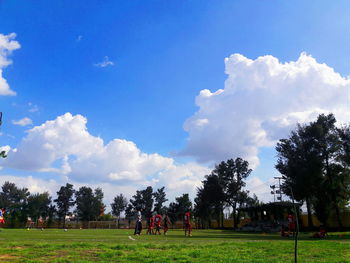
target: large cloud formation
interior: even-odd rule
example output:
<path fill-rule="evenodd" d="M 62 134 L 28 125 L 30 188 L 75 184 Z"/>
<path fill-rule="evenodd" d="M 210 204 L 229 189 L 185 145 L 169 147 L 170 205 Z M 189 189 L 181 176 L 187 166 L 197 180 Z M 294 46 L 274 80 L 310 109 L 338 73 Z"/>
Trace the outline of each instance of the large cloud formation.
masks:
<path fill-rule="evenodd" d="M 251 163 L 253 168 L 259 164 L 258 153 L 259 147 L 272 146 L 279 139 L 287 135 L 297 122 L 301 123 L 313 120 L 321 113 L 333 112 L 339 121 L 344 122 L 350 120 L 350 79 L 343 77 L 325 64 L 318 63 L 312 56 L 302 53 L 296 62 L 281 63 L 277 58 L 269 55 L 259 57 L 254 60 L 245 57 L 239 54 L 234 54 L 225 59 L 225 63 L 227 78 L 224 89 L 220 89 L 214 92 L 207 90 L 202 90 L 196 98 L 196 103 L 200 109 L 186 121 L 183 128 L 189 133 L 188 143 L 182 154 L 196 157 L 198 161 L 203 162 L 219 161 L 238 156 L 245 158 Z"/>
<path fill-rule="evenodd" d="M 22 139 L 17 148 L 10 149 L 7 146 L 8 157 L 0 162 L 0 166 L 38 172 L 50 172 L 77 182 L 92 183 L 108 183 L 122 185 L 132 185 L 140 187 L 151 185 L 156 187 L 165 185 L 174 194 L 179 194 L 183 192 L 189 192 L 194 193 L 195 188 L 199 186 L 204 174 L 211 172 L 206 168 L 194 163 L 176 164 L 172 158 L 164 157 L 156 153 L 152 154 L 143 153 L 133 142 L 121 139 L 115 139 L 106 144 L 101 138 L 91 135 L 88 131 L 86 126 L 87 120 L 84 116 L 67 113 L 53 120 L 48 121 L 27 131 L 27 136 Z"/>
<path fill-rule="evenodd" d="M 13 40 L 16 36 L 15 32 L 7 35 L 0 34 L 0 95 L 16 95 L 16 93 L 12 90 L 10 88 L 6 80 L 7 79 L 4 79 L 2 75 L 3 69 L 12 64 L 12 61 L 8 58 L 14 50 L 19 49 L 20 45 L 17 41 Z"/>

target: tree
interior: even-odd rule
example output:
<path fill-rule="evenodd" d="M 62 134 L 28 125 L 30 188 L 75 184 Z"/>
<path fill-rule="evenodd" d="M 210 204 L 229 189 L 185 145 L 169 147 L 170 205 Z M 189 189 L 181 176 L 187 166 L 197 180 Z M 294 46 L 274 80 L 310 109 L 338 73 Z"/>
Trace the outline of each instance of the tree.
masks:
<path fill-rule="evenodd" d="M 127 220 L 128 218 L 128 227 L 130 228 L 131 221 L 133 218 L 134 214 L 133 209 L 133 205 L 129 203 L 126 208 L 125 211 L 125 216 Z"/>
<path fill-rule="evenodd" d="M 148 218 L 149 218 L 152 212 L 154 199 L 153 201 L 153 189 L 150 185 L 145 189 L 136 191 L 136 196 L 135 194 L 131 200 L 130 198 L 130 202 L 135 210 L 138 211 L 142 211 L 143 214 Z"/>
<path fill-rule="evenodd" d="M 3 185 L 0 194 L 0 208 L 5 208 L 7 217 L 9 220 L 11 226 L 14 226 L 16 221 L 19 222 L 25 222 L 27 218 L 27 212 L 26 208 L 27 202 L 28 197 L 30 194 L 27 188 L 19 188 L 13 183 L 6 181 Z"/>
<path fill-rule="evenodd" d="M 248 196 L 247 192 L 242 189 L 245 185 L 244 180 L 249 176 L 252 171 L 249 167 L 249 163 L 241 158 L 237 158 L 234 160 L 230 159 L 225 162 L 224 161 L 217 165 L 216 166 L 212 173 L 213 175 L 217 175 L 219 179 L 221 185 L 225 196 L 225 201 L 232 207 L 233 211 L 233 219 L 234 223 L 233 226 L 235 230 L 238 224 L 239 218 L 239 211 L 238 209 L 242 199 L 246 196 Z"/>
<path fill-rule="evenodd" d="M 177 221 L 178 220 L 182 220 L 185 213 L 185 212 L 190 211 L 192 211 L 192 203 L 189 198 L 189 194 L 183 194 L 182 196 L 178 197 L 176 197 L 175 202 L 170 203 L 169 206 L 168 212 L 170 220 L 173 222 Z"/>
<path fill-rule="evenodd" d="M 73 196 L 75 192 L 75 191 L 72 184 L 67 183 L 65 186 L 61 186 L 60 190 L 57 193 L 57 197 L 58 198 L 53 201 L 56 202 L 57 206 L 58 207 L 57 212 L 60 222 L 63 220 L 63 228 L 65 228 L 65 219 L 67 214 L 68 214 L 70 207 L 72 207 L 75 203 Z"/>
<path fill-rule="evenodd" d="M 94 191 L 94 203 L 93 207 L 94 211 L 94 220 L 98 220 L 99 217 L 103 215 L 105 210 L 105 206 L 103 202 L 104 193 L 103 192 L 101 188 L 96 188 Z"/>
<path fill-rule="evenodd" d="M 317 131 L 313 125 L 299 125 L 298 123 L 296 130 L 291 132 L 291 134 L 288 139 L 281 139 L 277 144 L 276 148 L 278 159 L 275 167 L 283 176 L 285 180 L 282 185 L 282 189 L 285 194 L 292 197 L 292 190 L 295 200 L 299 201 L 305 201 L 308 214 L 308 226 L 313 228 L 311 204 L 316 192 L 320 190 L 322 179 L 322 160 L 319 148 L 315 143 L 315 138 Z"/>
<path fill-rule="evenodd" d="M 349 200 L 350 194 L 350 171 L 349 167 L 344 160 L 347 156 L 346 152 L 350 145 L 348 145 L 346 139 L 341 135 L 346 134 L 346 128 L 341 129 L 335 126 L 336 120 L 333 114 L 326 115 L 322 114 L 318 116 L 317 121 L 311 124 L 317 129 L 316 144 L 319 147 L 323 162 L 323 186 L 329 196 L 340 228 L 342 228 L 342 223 L 340 214 L 340 210 L 343 209 Z"/>
<path fill-rule="evenodd" d="M 197 196 L 195 200 L 195 214 L 205 221 L 208 221 L 210 227 L 211 216 L 213 216 L 217 219 L 218 226 L 223 226 L 223 211 L 225 200 L 225 194 L 222 186 L 219 179 L 218 175 L 214 174 L 206 175 L 204 181 L 202 181 L 203 187 L 197 188 Z"/>
<path fill-rule="evenodd" d="M 165 208 L 163 205 L 168 199 L 166 198 L 166 194 L 164 190 L 166 188 L 164 187 L 157 189 L 157 191 L 153 193 L 154 201 L 155 201 L 154 210 L 161 214 L 164 214 L 166 209 Z"/>
<path fill-rule="evenodd" d="M 46 192 L 39 194 L 40 193 L 32 194 L 28 197 L 27 205 L 28 213 L 28 215 L 35 221 L 37 221 L 40 217 L 45 218 L 49 216 L 50 212 L 51 198 L 48 192 Z"/>
<path fill-rule="evenodd" d="M 126 209 L 128 203 L 127 199 L 122 195 L 124 194 L 122 194 L 115 196 L 112 204 L 111 203 L 112 214 L 117 217 L 118 221 L 118 229 L 119 227 L 120 214 Z"/>
<path fill-rule="evenodd" d="M 75 192 L 76 208 L 76 212 L 78 216 L 78 218 L 82 221 L 90 221 L 96 219 L 96 218 L 100 213 L 98 210 L 97 202 L 97 198 L 95 196 L 93 190 L 89 187 L 85 186 L 81 186 L 79 190 Z"/>
<path fill-rule="evenodd" d="M 337 128 L 335 125 L 336 120 L 333 114 L 326 115 L 320 114 L 316 121 L 303 126 L 298 125 L 296 130 L 292 132 L 289 138 L 280 140 L 276 148 L 278 155 L 278 160 L 276 166 L 277 170 L 284 176 L 283 191 L 290 196 L 293 189 L 295 199 L 306 202 L 309 218 L 309 226 L 312 226 L 311 215 L 311 203 L 320 221 L 326 224 L 329 216 L 333 211 L 335 213 L 339 227 L 343 227 L 340 216 L 340 210 L 344 208 L 350 197 L 350 177 L 349 162 L 350 136 L 348 136 L 348 127 Z"/>

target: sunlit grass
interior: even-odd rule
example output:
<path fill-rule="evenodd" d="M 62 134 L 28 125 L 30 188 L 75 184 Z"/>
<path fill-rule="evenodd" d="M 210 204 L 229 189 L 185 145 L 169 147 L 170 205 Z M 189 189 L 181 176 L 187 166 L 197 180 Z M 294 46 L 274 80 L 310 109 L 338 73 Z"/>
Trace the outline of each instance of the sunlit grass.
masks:
<path fill-rule="evenodd" d="M 42 231 L 33 229 L 28 231 L 21 229 L 5 229 L 0 234 L 0 262 L 109 262 L 186 262 L 190 263 L 203 262 L 225 262 L 293 262 L 293 256 L 294 240 L 282 238 L 277 234 L 264 234 L 236 233 L 231 231 L 209 230 L 195 230 L 192 238 L 185 237 L 182 231 L 178 230 L 169 231 L 169 236 L 149 236 L 143 235 L 134 237 L 131 230 L 71 230 L 65 231 L 55 229 Z M 324 240 L 310 238 L 310 233 L 300 234 L 299 249 L 299 262 L 350 262 L 350 233 L 334 233 Z M 130 236 L 136 240 L 131 240 Z"/>

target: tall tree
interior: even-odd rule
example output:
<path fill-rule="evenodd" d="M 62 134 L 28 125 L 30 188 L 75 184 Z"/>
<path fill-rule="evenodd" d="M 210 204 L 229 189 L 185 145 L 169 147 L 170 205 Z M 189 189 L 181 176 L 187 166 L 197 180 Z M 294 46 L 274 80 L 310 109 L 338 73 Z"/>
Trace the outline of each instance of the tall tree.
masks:
<path fill-rule="evenodd" d="M 57 213 L 60 221 L 62 222 L 63 219 L 63 228 L 65 228 L 65 219 L 68 213 L 70 208 L 75 204 L 75 202 L 73 198 L 75 191 L 72 184 L 67 183 L 65 186 L 61 186 L 60 190 L 57 193 L 57 197 L 58 198 L 53 201 L 56 202 L 57 206 Z"/>
<path fill-rule="evenodd" d="M 239 207 L 240 201 L 243 197 L 248 195 L 243 189 L 246 184 L 244 180 L 249 176 L 252 171 L 249 167 L 249 163 L 241 158 L 237 158 L 234 160 L 230 159 L 225 162 L 224 161 L 217 165 L 216 166 L 212 173 L 218 176 L 220 183 L 222 186 L 225 196 L 225 201 L 232 207 L 233 211 L 233 218 L 234 224 L 233 226 L 235 230 L 238 224 L 239 218 Z"/>
<path fill-rule="evenodd" d="M 121 194 L 114 197 L 113 203 L 111 203 L 112 214 L 117 217 L 118 221 L 118 227 L 119 229 L 119 225 L 120 217 L 121 213 L 127 208 L 128 201 L 127 200 L 123 195 L 124 194 Z"/>
<path fill-rule="evenodd" d="M 336 120 L 333 114 L 326 115 L 320 114 L 316 121 L 303 126 L 298 125 L 296 130 L 291 132 L 291 136 L 287 139 L 280 140 L 276 148 L 278 155 L 278 159 L 276 167 L 285 179 L 283 186 L 285 193 L 290 196 L 290 189 L 293 190 L 295 199 L 300 200 L 305 200 L 307 206 L 309 218 L 309 226 L 311 215 L 311 204 L 312 204 L 318 217 L 323 223 L 327 223 L 327 219 L 333 210 L 341 228 L 342 226 L 340 211 L 345 205 L 349 199 L 349 185 L 350 177 L 347 153 L 350 147 L 347 135 L 347 128 L 336 128 Z M 331 207 L 327 206 L 331 203 Z"/>
<path fill-rule="evenodd" d="M 131 220 L 132 220 L 134 216 L 133 205 L 129 203 L 126 208 L 125 211 L 125 217 L 128 221 L 128 228 L 130 228 Z"/>
<path fill-rule="evenodd" d="M 157 189 L 157 191 L 153 193 L 154 200 L 155 202 L 154 206 L 154 210 L 161 214 L 164 214 L 166 209 L 164 209 L 166 208 L 162 205 L 169 200 L 166 198 L 165 187 L 164 187 Z"/>
<path fill-rule="evenodd" d="M 105 206 L 103 202 L 104 193 L 103 192 L 101 188 L 96 188 L 94 191 L 94 203 L 93 207 L 94 211 L 94 220 L 98 220 L 99 217 L 103 216 L 105 210 Z"/>
<path fill-rule="evenodd" d="M 321 150 L 321 154 L 323 162 L 323 178 L 324 176 L 323 186 L 330 197 L 333 208 L 340 228 L 342 228 L 342 224 L 340 212 L 349 201 L 350 193 L 349 183 L 350 179 L 350 170 L 348 166 L 344 165 L 344 150 L 350 146 L 344 146 L 344 141 L 342 137 L 343 132 L 335 126 L 336 120 L 333 114 L 326 115 L 322 114 L 318 116 L 318 117 L 316 122 L 312 123 L 318 131 L 316 139 L 317 146 L 319 146 Z"/>
<path fill-rule="evenodd" d="M 292 131 L 288 139 L 281 139 L 277 144 L 276 148 L 278 160 L 277 159 L 276 169 L 283 175 L 285 179 L 282 185 L 282 189 L 285 194 L 292 197 L 292 191 L 294 198 L 298 201 L 305 201 L 308 215 L 308 223 L 309 227 L 313 227 L 311 203 L 316 192 L 319 191 L 322 180 L 322 159 L 319 148 L 315 142 L 315 138 L 317 131 L 313 125 L 299 125 L 298 123 L 296 130 Z"/>
<path fill-rule="evenodd" d="M 170 203 L 169 206 L 168 213 L 170 218 L 172 222 L 175 222 L 177 220 L 182 220 L 184 215 L 187 211 L 192 211 L 192 203 L 189 198 L 189 194 L 183 194 L 182 196 L 178 197 L 175 198 L 175 202 Z"/>
<path fill-rule="evenodd" d="M 147 218 L 151 215 L 153 207 L 154 200 L 153 197 L 153 188 L 149 185 L 146 189 L 142 190 L 137 190 L 136 193 L 130 201 L 135 211 L 141 211 Z"/>
<path fill-rule="evenodd" d="M 75 192 L 76 204 L 76 212 L 78 216 L 79 219 L 83 221 L 88 221 L 93 220 L 93 218 L 95 214 L 94 208 L 95 202 L 93 191 L 90 187 L 89 187 L 84 186 L 79 188 L 79 190 Z"/>
<path fill-rule="evenodd" d="M 44 218 L 48 217 L 50 212 L 51 198 L 48 192 L 43 192 L 45 193 L 38 194 L 40 193 L 32 194 L 28 197 L 28 202 L 27 206 L 28 210 L 28 215 L 35 221 L 37 221 L 40 217 Z"/>
<path fill-rule="evenodd" d="M 11 226 L 14 226 L 16 222 L 24 222 L 27 218 L 27 209 L 26 209 L 28 197 L 30 194 L 27 188 L 19 188 L 13 183 L 6 181 L 2 186 L 2 190 L 0 193 L 0 207 L 5 209 L 7 212 L 6 214 Z"/>

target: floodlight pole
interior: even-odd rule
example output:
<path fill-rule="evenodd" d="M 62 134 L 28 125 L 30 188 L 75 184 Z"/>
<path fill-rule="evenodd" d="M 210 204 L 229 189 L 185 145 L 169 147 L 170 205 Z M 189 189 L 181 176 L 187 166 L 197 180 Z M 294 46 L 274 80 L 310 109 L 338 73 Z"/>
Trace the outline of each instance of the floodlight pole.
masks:
<path fill-rule="evenodd" d="M 298 242 L 299 226 L 297 210 L 295 205 L 294 196 L 293 192 L 292 187 L 289 187 L 289 188 L 291 192 L 293 208 L 296 222 L 296 232 L 294 238 L 295 242 L 294 251 L 294 262 L 297 263 L 298 253 L 297 254 L 298 248 Z M 282 179 L 286 179 L 283 175 L 282 178 Z"/>

